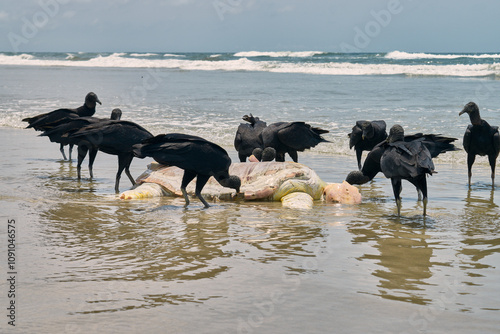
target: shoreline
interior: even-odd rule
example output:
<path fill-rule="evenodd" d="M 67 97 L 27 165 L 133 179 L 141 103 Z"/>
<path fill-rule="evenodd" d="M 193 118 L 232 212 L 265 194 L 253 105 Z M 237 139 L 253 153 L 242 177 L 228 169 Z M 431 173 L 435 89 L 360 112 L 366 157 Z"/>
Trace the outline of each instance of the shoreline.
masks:
<path fill-rule="evenodd" d="M 46 138 L 40 137 L 31 129 L 20 129 L 0 127 L 4 143 L 8 140 L 17 147 L 16 158 L 28 162 L 28 166 L 34 164 L 40 164 L 38 171 L 43 179 L 44 168 L 47 173 L 57 175 L 61 171 L 68 170 L 72 176 L 68 180 L 80 185 L 88 182 L 88 169 L 86 165 L 88 157 L 82 165 L 82 182 L 76 182 L 76 146 L 73 150 L 73 159 L 71 163 L 63 161 L 58 148 L 58 144 L 52 143 Z M 299 162 L 314 170 L 323 181 L 330 183 L 341 183 L 349 172 L 357 169 L 354 151 L 351 156 L 345 155 L 334 155 L 326 153 L 306 151 L 307 152 L 299 152 Z M 436 188 L 435 184 L 444 184 L 450 181 L 460 193 L 464 193 L 464 188 L 467 188 L 467 176 L 466 166 L 458 163 L 448 163 L 433 159 L 435 163 L 437 174 L 432 176 L 428 177 L 429 200 L 432 204 L 433 191 L 446 192 L 446 189 Z M 99 152 L 97 156 L 95 169 L 96 181 L 106 182 L 96 190 L 98 194 L 113 195 L 112 186 L 117 162 L 115 156 Z M 473 168 L 472 189 L 485 190 L 491 182 L 489 178 L 489 168 L 486 158 L 483 163 L 477 161 Z M 392 191 L 389 180 L 380 172 L 374 180 L 365 185 L 357 186 L 360 190 L 364 200 L 367 200 L 362 191 L 375 183 L 380 184 L 385 190 L 384 197 L 392 199 Z M 131 172 L 135 179 L 144 172 L 152 159 L 142 159 L 134 158 L 131 167 Z M 413 198 L 416 193 L 413 186 L 409 182 L 403 181 L 403 197 Z M 36 147 L 37 156 L 26 157 L 21 154 L 30 146 Z M 122 178 L 120 185 L 120 192 L 130 189 L 130 184 L 127 179 Z M 232 148 L 226 148 L 233 162 L 238 162 L 237 152 Z M 65 175 L 55 177 L 66 179 Z M 12 163 L 6 162 L 8 166 L 13 167 Z M 366 155 L 366 151 L 363 156 L 363 162 Z M 66 153 L 69 147 L 65 146 Z M 496 184 L 495 189 L 500 186 Z M 466 152 L 460 151 L 463 155 Z M 290 161 L 289 156 L 286 161 Z"/>

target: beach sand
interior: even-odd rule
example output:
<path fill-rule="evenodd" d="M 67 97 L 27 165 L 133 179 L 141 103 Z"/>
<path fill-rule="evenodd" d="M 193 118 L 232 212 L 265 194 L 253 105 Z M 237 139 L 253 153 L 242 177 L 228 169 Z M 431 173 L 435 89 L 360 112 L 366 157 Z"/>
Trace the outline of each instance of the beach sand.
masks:
<path fill-rule="evenodd" d="M 182 198 L 161 198 L 133 201 L 120 201 L 113 192 L 116 158 L 99 152 L 94 168 L 95 180 L 88 180 L 85 167 L 81 183 L 76 180 L 76 163 L 61 162 L 58 147 L 30 130 L 0 128 L 0 143 L 4 158 L 1 162 L 2 245 L 6 243 L 6 220 L 16 220 L 18 291 L 18 329 L 24 332 L 160 332 L 168 328 L 168 332 L 255 332 L 264 333 L 315 332 L 359 333 L 374 332 L 495 332 L 498 327 L 498 258 L 499 199 L 491 189 L 488 167 L 476 166 L 471 189 L 466 186 L 466 168 L 460 165 L 436 164 L 437 174 L 429 178 L 429 216 L 424 219 L 421 214 L 422 206 L 412 185 L 404 182 L 402 218 L 398 218 L 389 180 L 380 175 L 372 182 L 359 187 L 364 200 L 361 205 L 316 204 L 312 210 L 293 210 L 282 208 L 280 203 L 216 203 L 207 210 L 195 198 L 186 210 Z M 339 182 L 356 164 L 354 156 L 333 156 L 315 153 L 299 155 L 301 162 L 313 168 L 327 182 Z M 149 162 L 137 159 L 132 163 L 131 175 L 138 176 Z M 128 179 L 122 179 L 121 190 L 129 187 Z M 6 250 L 3 246 L 0 257 L 6 259 Z M 1 303 L 6 306 L 6 295 L 2 293 Z M 0 287 L 4 292 L 7 287 L 5 281 Z"/>

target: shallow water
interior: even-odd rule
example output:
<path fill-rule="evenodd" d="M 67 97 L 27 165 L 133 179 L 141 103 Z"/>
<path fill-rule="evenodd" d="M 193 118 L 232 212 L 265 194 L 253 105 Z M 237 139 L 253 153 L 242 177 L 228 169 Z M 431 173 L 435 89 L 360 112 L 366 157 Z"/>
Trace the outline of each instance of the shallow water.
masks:
<path fill-rule="evenodd" d="M 464 151 L 446 153 L 434 162 L 438 173 L 428 178 L 429 202 L 425 220 L 414 187 L 403 182 L 402 217 L 397 217 L 390 181 L 379 175 L 371 182 L 359 187 L 364 202 L 356 206 L 318 203 L 310 211 L 283 209 L 280 203 L 217 203 L 205 210 L 196 198 L 186 210 L 180 197 L 121 202 L 113 192 L 117 158 L 99 152 L 94 167 L 94 179 L 89 181 L 87 166 L 83 166 L 81 183 L 76 180 L 76 162 L 62 162 L 58 147 L 25 128 L 20 119 L 65 106 L 79 106 L 88 91 L 96 91 L 102 103 L 95 116 L 106 117 L 114 106 L 122 108 L 123 118 L 137 122 L 156 134 L 175 131 L 201 135 L 224 146 L 235 162 L 237 157 L 231 145 L 242 114 L 252 113 L 269 122 L 284 120 L 303 120 L 331 131 L 324 136 L 331 141 L 299 155 L 299 161 L 314 169 L 325 182 L 341 182 L 357 165 L 346 136 L 357 119 L 385 119 L 389 125 L 401 123 L 408 133 L 431 132 L 457 137 L 457 147 L 469 120 L 457 113 L 470 99 L 478 102 L 483 116 L 492 124 L 499 125 L 500 81 L 489 78 L 386 76 L 338 76 L 236 71 L 199 71 L 147 68 L 90 68 L 50 66 L 5 66 L 0 66 L 0 153 L 0 215 L 0 269 L 7 276 L 7 220 L 16 219 L 17 265 L 17 332 L 26 333 L 144 332 L 149 333 L 295 333 L 419 333 L 423 332 L 496 333 L 500 327 L 500 286 L 499 187 L 492 188 L 486 158 L 477 159 L 473 172 L 473 184 L 468 188 Z M 4 278 L 0 282 L 0 308 L 6 311 L 8 283 Z M 150 161 L 134 159 L 130 170 L 136 178 Z M 131 183 L 122 176 L 120 190 L 128 189 Z M 1 332 L 9 328 L 5 315 L 0 323 Z"/>
<path fill-rule="evenodd" d="M 414 187 L 404 182 L 402 218 L 397 217 L 389 180 L 382 177 L 360 187 L 364 203 L 354 206 L 317 203 L 311 211 L 283 209 L 279 203 L 217 203 L 206 211 L 196 199 L 186 210 L 180 197 L 121 202 L 113 192 L 116 158 L 99 153 L 94 170 L 96 179 L 76 181 L 76 163 L 60 162 L 58 149 L 29 130 L 2 128 L 0 145 L 6 159 L 1 160 L 2 220 L 16 218 L 19 268 L 17 331 L 29 333 L 131 332 L 282 333 L 298 332 L 405 333 L 453 331 L 459 333 L 498 332 L 498 311 L 500 250 L 498 197 L 491 187 L 487 166 L 477 166 L 471 188 L 467 188 L 465 166 L 444 163 L 436 165 L 437 174 L 429 178 L 429 216 L 424 220 Z M 301 156 L 302 162 L 314 168 L 325 181 L 338 182 L 356 165 L 354 157 L 306 153 Z M 135 177 L 144 169 L 146 161 L 134 160 L 131 171 Z M 3 223 L 0 238 L 5 242 L 7 229 Z M 128 188 L 128 180 L 122 179 L 121 189 Z M 4 246 L 0 257 L 6 259 Z M 1 304 L 7 300 L 2 292 Z M 0 289 L 7 290 L 3 281 Z"/>

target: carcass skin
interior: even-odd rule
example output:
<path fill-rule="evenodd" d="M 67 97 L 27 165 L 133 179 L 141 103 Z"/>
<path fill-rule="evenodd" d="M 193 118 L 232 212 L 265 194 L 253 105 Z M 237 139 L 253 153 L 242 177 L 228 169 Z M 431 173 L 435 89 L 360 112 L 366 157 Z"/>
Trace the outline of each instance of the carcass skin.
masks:
<path fill-rule="evenodd" d="M 203 195 L 207 200 L 216 201 L 232 201 L 236 200 L 253 201 L 282 201 L 283 206 L 293 208 L 311 208 L 314 200 L 326 199 L 328 201 L 344 202 L 348 204 L 359 203 L 361 199 L 358 189 L 346 183 L 341 187 L 333 187 L 321 180 L 317 174 L 310 168 L 299 163 L 289 162 L 248 162 L 244 163 L 235 163 L 230 166 L 229 173 L 240 177 L 241 181 L 240 195 L 233 189 L 222 187 L 212 176 L 203 189 Z M 163 166 L 157 163 L 151 163 L 146 171 L 136 179 L 138 186 L 121 194 L 120 199 L 134 199 L 164 196 L 183 196 L 180 187 L 184 171 L 176 167 Z M 187 188 L 188 194 L 194 194 L 194 181 Z"/>

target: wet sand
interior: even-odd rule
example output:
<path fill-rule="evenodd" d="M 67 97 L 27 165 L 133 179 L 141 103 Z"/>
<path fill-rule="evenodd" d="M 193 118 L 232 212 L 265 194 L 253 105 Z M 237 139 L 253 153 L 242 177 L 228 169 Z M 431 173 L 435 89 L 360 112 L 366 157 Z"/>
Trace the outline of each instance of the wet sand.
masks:
<path fill-rule="evenodd" d="M 498 188 L 492 190 L 487 165 L 481 162 L 474 166 L 473 186 L 467 187 L 466 167 L 459 164 L 436 163 L 437 174 L 428 179 L 429 191 L 428 218 L 422 218 L 422 206 L 412 185 L 403 182 L 402 218 L 397 217 L 390 181 L 380 175 L 372 182 L 359 187 L 364 202 L 356 206 L 318 203 L 310 211 L 283 209 L 280 203 L 217 203 L 206 211 L 197 199 L 185 210 L 183 198 L 162 198 L 132 201 L 119 201 L 113 190 L 118 159 L 99 152 L 94 167 L 95 180 L 89 180 L 86 165 L 82 170 L 84 180 L 76 181 L 76 163 L 61 162 L 58 146 L 28 130 L 0 128 L 0 149 L 3 154 L 0 172 L 2 220 L 15 219 L 17 223 L 18 263 L 17 331 L 26 333 L 141 332 L 259 333 L 322 332 L 348 333 L 497 332 L 499 327 L 500 259 Z M 299 156 L 299 161 L 313 168 L 326 182 L 340 182 L 356 165 L 354 156 L 306 153 Z M 130 170 L 135 178 L 144 170 L 148 161 L 136 159 Z M 1 245 L 6 243 L 6 224 L 2 224 L 0 231 Z M 123 177 L 120 189 L 127 189 L 131 183 Z M 6 294 L 1 293 L 0 305 L 7 305 Z M 0 258 L 6 259 L 6 249 L 2 247 Z M 7 282 L 2 281 L 0 289 L 6 292 Z M 231 157 L 236 161 L 236 152 L 230 151 Z M 0 328 L 8 328 L 5 319 Z"/>

